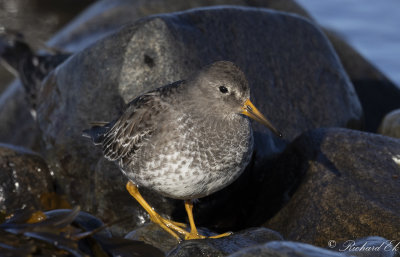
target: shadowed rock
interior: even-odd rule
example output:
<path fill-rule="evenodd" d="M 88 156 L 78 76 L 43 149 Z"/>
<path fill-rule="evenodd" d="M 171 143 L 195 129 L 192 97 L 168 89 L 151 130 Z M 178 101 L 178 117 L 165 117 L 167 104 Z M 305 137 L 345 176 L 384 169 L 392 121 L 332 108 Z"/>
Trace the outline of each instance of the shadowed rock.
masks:
<path fill-rule="evenodd" d="M 54 192 L 53 180 L 46 163 L 38 154 L 26 149 L 9 145 L 0 144 L 0 165 L 1 169 L 0 178 L 0 201 L 1 211 L 8 214 L 17 209 L 26 208 L 31 208 L 40 209 L 43 207 L 42 202 L 43 196 L 51 192 Z"/>
<path fill-rule="evenodd" d="M 320 129 L 308 132 L 296 139 L 288 148 L 285 158 L 281 159 L 281 172 L 287 174 L 291 173 L 297 175 L 302 180 L 297 190 L 292 190 L 289 202 L 270 220 L 265 223 L 267 227 L 282 233 L 286 239 L 310 243 L 321 246 L 325 246 L 329 240 L 344 241 L 354 238 L 375 235 L 387 238 L 399 238 L 400 234 L 398 227 L 400 223 L 400 198 L 399 175 L 400 167 L 398 162 L 400 150 L 400 140 L 378 135 L 342 129 Z"/>

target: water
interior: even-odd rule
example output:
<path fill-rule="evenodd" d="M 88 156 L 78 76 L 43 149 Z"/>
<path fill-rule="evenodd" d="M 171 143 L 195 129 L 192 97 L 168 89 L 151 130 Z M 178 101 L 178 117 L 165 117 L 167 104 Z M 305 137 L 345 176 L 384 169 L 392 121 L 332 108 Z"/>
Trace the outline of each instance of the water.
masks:
<path fill-rule="evenodd" d="M 313 0 L 296 0 L 301 5 L 324 27 L 331 28 L 338 32 L 367 59 L 372 63 L 396 84 L 400 89 L 400 0 L 333 0 L 329 1 Z"/>

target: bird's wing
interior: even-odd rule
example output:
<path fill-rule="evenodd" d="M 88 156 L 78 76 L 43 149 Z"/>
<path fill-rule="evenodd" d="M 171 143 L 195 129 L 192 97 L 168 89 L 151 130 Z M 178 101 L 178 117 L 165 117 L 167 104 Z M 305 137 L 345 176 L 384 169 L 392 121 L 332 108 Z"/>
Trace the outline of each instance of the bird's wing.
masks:
<path fill-rule="evenodd" d="M 158 122 L 168 106 L 163 100 L 162 97 L 168 95 L 180 85 L 182 81 L 179 81 L 160 88 L 143 95 L 133 100 L 125 111 L 115 123 L 104 135 L 102 142 L 104 156 L 108 159 L 114 161 L 131 154 L 140 147 L 144 140 L 150 136 L 158 126 Z"/>
<path fill-rule="evenodd" d="M 155 128 L 154 125 L 154 114 L 153 112 L 154 108 L 162 109 L 162 105 L 158 96 L 154 94 L 147 94 L 141 96 L 133 101 L 108 132 L 104 134 L 103 144 L 102 142 L 104 156 L 108 159 L 114 161 L 122 158 L 132 153 L 139 148 L 145 138 L 151 135 Z"/>

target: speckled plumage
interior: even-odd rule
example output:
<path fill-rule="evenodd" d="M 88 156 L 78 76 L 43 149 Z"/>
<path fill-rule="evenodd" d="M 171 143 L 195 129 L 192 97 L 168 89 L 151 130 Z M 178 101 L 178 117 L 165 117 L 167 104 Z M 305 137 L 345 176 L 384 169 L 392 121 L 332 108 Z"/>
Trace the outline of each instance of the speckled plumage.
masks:
<path fill-rule="evenodd" d="M 157 89 L 140 96 L 132 101 L 122 115 L 115 121 L 103 127 L 93 128 L 87 132 L 95 142 L 102 145 L 104 156 L 111 161 L 116 161 L 124 174 L 128 178 L 137 185 L 149 188 L 165 196 L 178 199 L 188 199 L 201 198 L 219 190 L 233 182 L 243 171 L 251 159 L 253 148 L 253 137 L 250 123 L 247 117 L 240 114 L 241 108 L 250 95 L 248 83 L 244 75 L 237 66 L 230 62 L 217 62 L 204 68 L 187 79 Z M 229 91 L 224 93 L 221 87 L 225 87 Z"/>

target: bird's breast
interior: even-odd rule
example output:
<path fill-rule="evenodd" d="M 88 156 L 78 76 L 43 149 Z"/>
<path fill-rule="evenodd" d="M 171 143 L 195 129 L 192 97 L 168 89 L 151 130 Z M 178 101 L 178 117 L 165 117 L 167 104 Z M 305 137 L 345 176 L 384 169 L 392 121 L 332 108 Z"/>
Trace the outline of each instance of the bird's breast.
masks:
<path fill-rule="evenodd" d="M 133 171 L 133 180 L 140 185 L 151 188 L 159 193 L 173 198 L 184 199 L 200 198 L 219 190 L 233 182 L 242 172 L 250 161 L 253 149 L 253 139 L 251 127 L 248 119 L 241 117 L 230 122 L 222 121 L 211 121 L 205 120 L 197 121 L 188 117 L 181 117 L 173 124 L 167 125 L 163 128 L 163 132 L 158 134 L 156 138 L 150 139 L 147 146 L 140 149 L 146 152 L 140 155 L 146 157 L 136 161 Z"/>

